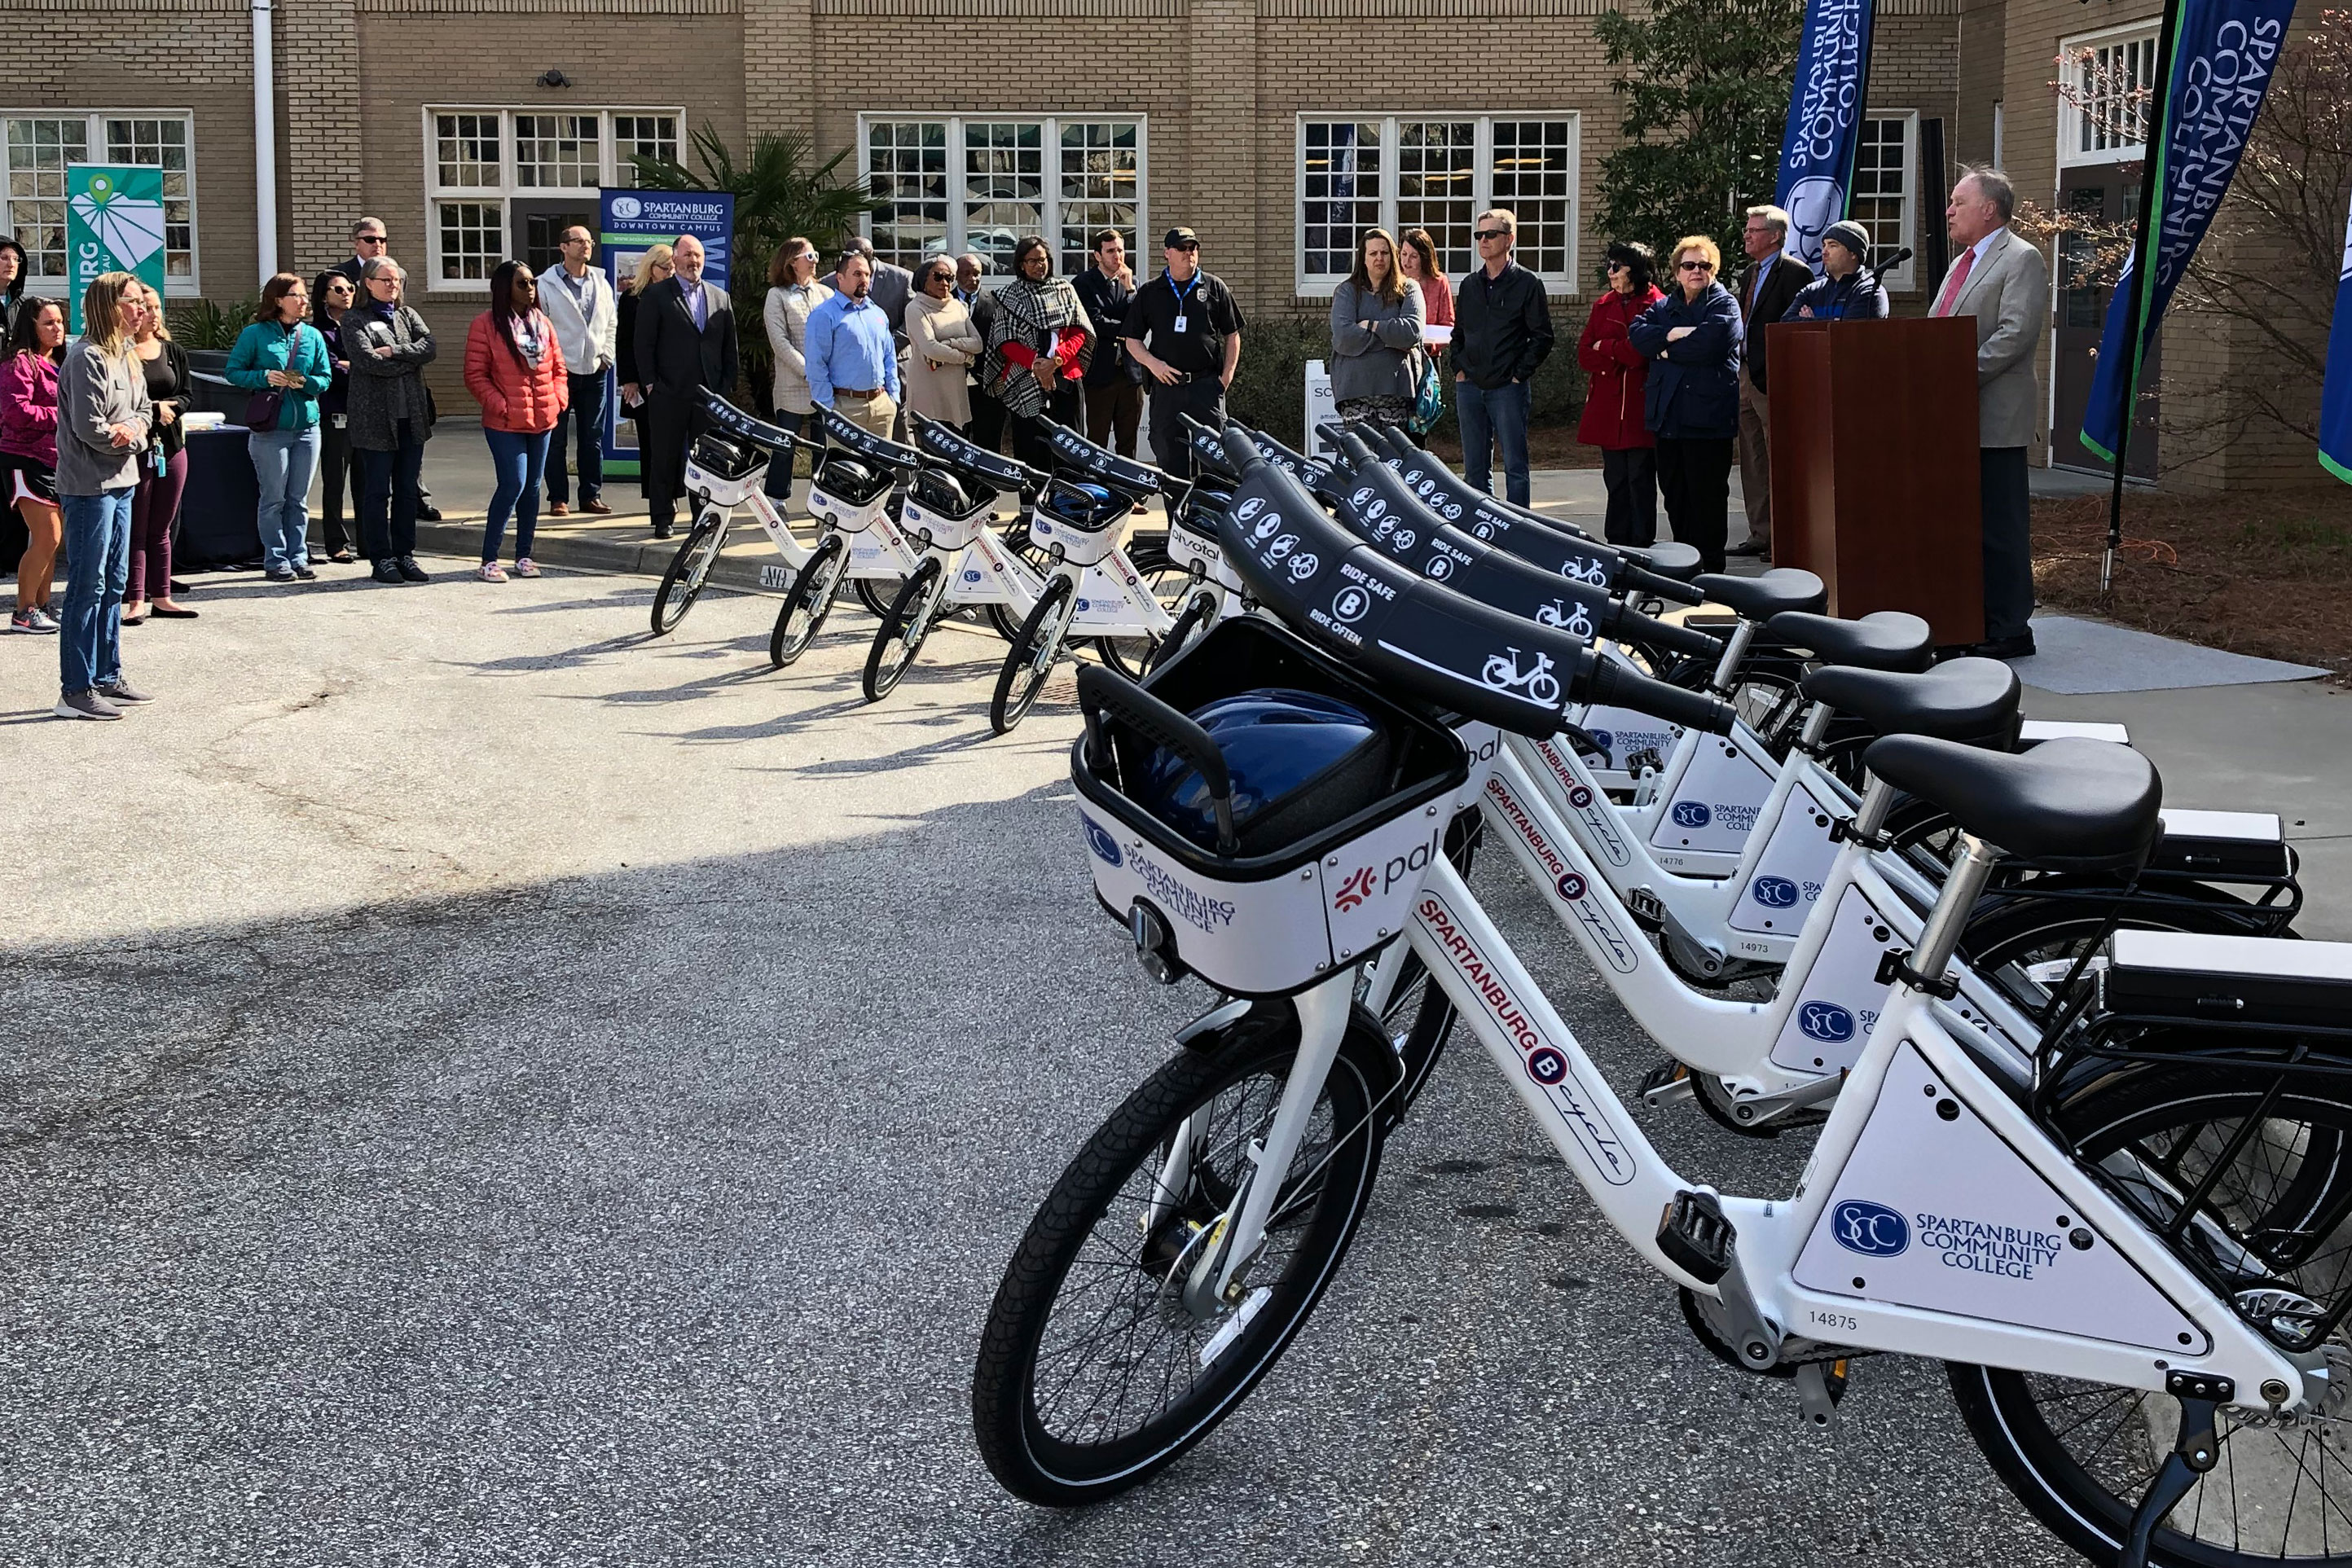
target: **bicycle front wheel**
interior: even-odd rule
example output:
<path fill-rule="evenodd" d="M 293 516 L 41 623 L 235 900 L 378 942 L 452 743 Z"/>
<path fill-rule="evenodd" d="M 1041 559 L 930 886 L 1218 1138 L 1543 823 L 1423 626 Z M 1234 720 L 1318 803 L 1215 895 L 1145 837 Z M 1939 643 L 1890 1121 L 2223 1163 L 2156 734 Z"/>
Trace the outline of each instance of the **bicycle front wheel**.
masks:
<path fill-rule="evenodd" d="M 714 517 L 697 524 L 668 564 L 656 595 L 651 614 L 653 634 L 665 635 L 681 622 L 699 595 L 724 545 L 726 528 L 724 521 Z"/>
<path fill-rule="evenodd" d="M 1244 1273 L 1242 1298 L 1204 1319 L 1185 1307 L 1182 1291 L 1192 1269 L 1232 1210 L 1253 1143 L 1268 1134 L 1299 1043 L 1296 1013 L 1281 1007 L 1259 1009 L 1229 1026 L 1209 1050 L 1200 1041 L 1152 1074 L 1087 1142 L 1034 1217 L 1003 1278 L 983 1332 L 973 1386 L 974 1435 L 988 1469 L 1009 1491 L 1034 1502 L 1060 1506 L 1097 1501 L 1143 1482 L 1211 1432 L 1264 1377 L 1307 1319 L 1336 1272 L 1371 1192 L 1380 1150 L 1373 1087 L 1344 1052 L 1332 1068 L 1276 1197 L 1264 1251 Z"/>

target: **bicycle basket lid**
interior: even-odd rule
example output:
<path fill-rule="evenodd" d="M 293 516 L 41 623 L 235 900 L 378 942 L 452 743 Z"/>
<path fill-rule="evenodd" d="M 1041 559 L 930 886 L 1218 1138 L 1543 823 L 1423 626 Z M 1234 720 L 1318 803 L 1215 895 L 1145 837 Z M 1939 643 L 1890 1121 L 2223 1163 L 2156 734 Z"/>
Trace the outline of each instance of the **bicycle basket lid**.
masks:
<path fill-rule="evenodd" d="M 923 509 L 939 516 L 960 520 L 993 500 L 994 494 L 976 482 L 966 482 L 952 473 L 927 468 L 918 476 L 910 490 L 913 502 Z"/>
<path fill-rule="evenodd" d="M 766 454 L 756 449 L 747 449 L 715 434 L 706 433 L 696 440 L 692 459 L 698 466 L 708 472 L 728 479 L 744 478 L 765 462 Z"/>
<path fill-rule="evenodd" d="M 893 480 L 891 470 L 841 454 L 838 449 L 829 449 L 814 482 L 825 494 L 854 506 L 863 506 L 887 490 Z"/>
<path fill-rule="evenodd" d="M 1100 485 L 1058 478 L 1050 485 L 1040 502 L 1057 519 L 1083 532 L 1097 533 L 1129 514 L 1131 502 Z"/>
<path fill-rule="evenodd" d="M 1257 853 L 1309 837 L 1379 800 L 1391 788 L 1392 744 L 1382 727 L 1360 708 L 1335 697 L 1292 688 L 1273 687 L 1249 691 L 1207 703 L 1191 715 L 1216 743 L 1231 774 L 1233 818 L 1241 854 Z M 1152 815 L 1205 849 L 1217 845 L 1217 824 L 1207 785 L 1198 771 L 1173 751 L 1160 750 L 1144 761 L 1135 798 Z"/>

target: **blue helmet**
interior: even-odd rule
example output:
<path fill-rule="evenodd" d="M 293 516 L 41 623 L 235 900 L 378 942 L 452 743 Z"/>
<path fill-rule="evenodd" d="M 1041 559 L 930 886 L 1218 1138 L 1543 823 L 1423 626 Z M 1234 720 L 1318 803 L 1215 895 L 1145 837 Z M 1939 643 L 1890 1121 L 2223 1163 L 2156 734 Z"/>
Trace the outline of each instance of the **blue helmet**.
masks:
<path fill-rule="evenodd" d="M 1265 688 L 1214 700 L 1192 713 L 1225 758 L 1231 779 L 1233 820 L 1243 854 L 1264 854 L 1339 821 L 1381 798 L 1387 790 L 1388 737 L 1366 713 L 1339 699 L 1298 689 Z M 1205 780 L 1181 755 L 1164 749 L 1152 753 L 1132 797 L 1156 818 L 1206 849 L 1217 847 L 1217 819 Z"/>

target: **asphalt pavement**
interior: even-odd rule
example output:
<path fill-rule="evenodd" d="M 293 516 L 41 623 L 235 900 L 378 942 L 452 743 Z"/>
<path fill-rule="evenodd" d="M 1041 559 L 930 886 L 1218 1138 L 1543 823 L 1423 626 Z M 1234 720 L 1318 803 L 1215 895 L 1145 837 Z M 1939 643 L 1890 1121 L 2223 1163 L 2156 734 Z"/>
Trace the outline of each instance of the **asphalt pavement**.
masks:
<path fill-rule="evenodd" d="M 2053 1564 L 2073 1561 L 2002 1490 L 1966 1437 L 1934 1364 L 1863 1361 L 1836 1435 L 1801 1429 L 1793 1393 L 1711 1360 L 1473 1050 L 1457 1050 L 1387 1152 L 1378 1196 L 1335 1289 L 1270 1380 L 1234 1420 L 1155 1484 L 1084 1513 L 1046 1513 L 1001 1494 L 973 1454 L 967 1403 L 975 1337 L 1004 1260 L 1063 1164 L 1207 998 L 1149 983 L 1093 903 L 1066 775 L 1075 718 L 1066 677 L 1013 737 L 991 737 L 984 710 L 1000 643 L 984 631 L 943 631 L 896 696 L 867 709 L 856 688 L 870 620 L 849 606 L 800 666 L 767 670 L 772 598 L 713 593 L 672 638 L 646 640 L 647 583 L 581 575 L 380 590 L 332 567 L 299 591 L 238 580 L 191 594 L 204 619 L 126 631 L 129 672 L 159 700 L 116 725 L 53 722 L 54 644 L 0 638 L 0 733 L 21 851 L 0 940 L 0 1561 L 9 1563 L 1053 1564 Z M 1535 903 L 1490 863 L 1480 890 L 1622 1093 L 1657 1059 Z M 1742 1142 L 1683 1106 L 1641 1115 L 1657 1146 L 1690 1177 L 1762 1193 L 1793 1185 L 1805 1141 Z"/>

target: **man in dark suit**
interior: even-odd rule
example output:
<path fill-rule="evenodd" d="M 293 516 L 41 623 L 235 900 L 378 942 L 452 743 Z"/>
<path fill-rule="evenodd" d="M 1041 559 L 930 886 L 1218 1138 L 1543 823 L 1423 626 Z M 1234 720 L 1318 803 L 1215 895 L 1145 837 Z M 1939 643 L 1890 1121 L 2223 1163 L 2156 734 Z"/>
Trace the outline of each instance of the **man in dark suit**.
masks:
<path fill-rule="evenodd" d="M 634 349 L 637 371 L 645 392 L 646 446 L 641 456 L 649 510 L 656 539 L 671 537 L 688 444 L 707 422 L 693 393 L 706 387 L 727 398 L 733 395 L 739 367 L 737 333 L 730 298 L 725 291 L 703 280 L 705 249 L 694 236 L 682 235 L 674 244 L 674 277 L 649 288 L 635 316 Z"/>
<path fill-rule="evenodd" d="M 1744 349 L 1739 385 L 1738 455 L 1748 534 L 1745 541 L 1726 553 L 1738 556 L 1769 556 L 1771 529 L 1769 469 L 1766 412 L 1768 386 L 1766 326 L 1780 320 L 1798 293 L 1813 281 L 1812 268 L 1785 249 L 1791 218 L 1783 208 L 1768 204 L 1747 208 L 1742 246 L 1751 263 L 1736 287 L 1742 313 Z"/>

